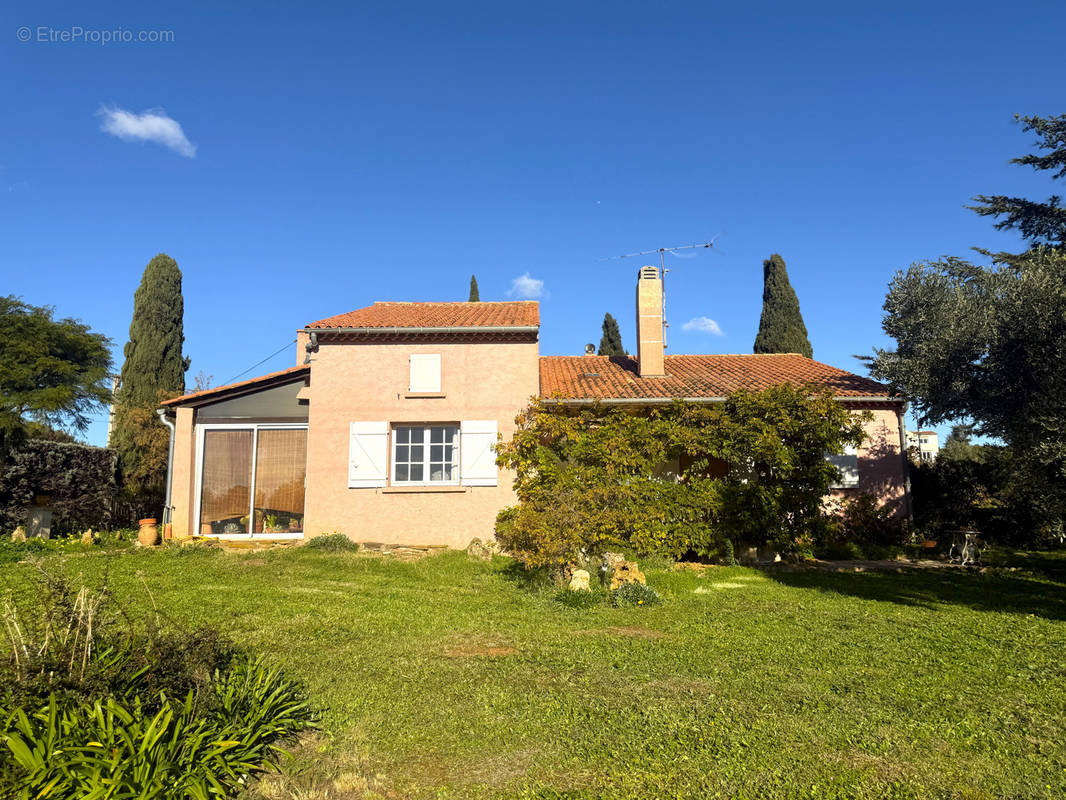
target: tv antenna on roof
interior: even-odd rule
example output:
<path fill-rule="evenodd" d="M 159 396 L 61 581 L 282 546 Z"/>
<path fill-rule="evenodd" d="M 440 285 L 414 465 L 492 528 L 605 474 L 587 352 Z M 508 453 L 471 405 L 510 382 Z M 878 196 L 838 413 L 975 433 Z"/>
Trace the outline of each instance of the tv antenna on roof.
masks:
<path fill-rule="evenodd" d="M 719 237 L 715 237 L 708 242 L 670 247 L 662 247 L 652 250 L 630 253 L 617 256 L 597 259 L 601 262 L 613 260 L 619 260 L 639 256 L 659 254 L 662 282 L 663 343 L 663 347 L 667 347 L 666 329 L 670 326 L 666 319 L 666 275 L 670 270 L 665 267 L 665 253 L 691 249 L 708 249 L 714 246 L 715 239 Z"/>

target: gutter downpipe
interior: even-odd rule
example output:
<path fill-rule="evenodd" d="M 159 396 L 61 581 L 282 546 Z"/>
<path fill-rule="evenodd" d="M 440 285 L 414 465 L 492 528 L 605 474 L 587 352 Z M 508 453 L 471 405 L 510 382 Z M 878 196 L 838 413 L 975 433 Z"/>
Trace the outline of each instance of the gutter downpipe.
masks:
<path fill-rule="evenodd" d="M 904 402 L 897 412 L 897 416 L 904 483 L 904 496 L 905 508 L 908 522 L 913 528 L 913 511 L 911 494 L 910 463 L 907 456 L 906 443 L 905 414 L 908 409 L 908 403 Z"/>
<path fill-rule="evenodd" d="M 160 408 L 155 411 L 159 417 L 161 422 L 169 428 L 169 439 L 167 469 L 166 485 L 165 492 L 165 505 L 163 511 L 163 523 L 165 532 L 167 526 L 172 523 L 171 517 L 172 513 L 171 497 L 172 487 L 172 469 L 174 454 L 176 427 L 174 423 L 167 418 L 167 409 Z"/>

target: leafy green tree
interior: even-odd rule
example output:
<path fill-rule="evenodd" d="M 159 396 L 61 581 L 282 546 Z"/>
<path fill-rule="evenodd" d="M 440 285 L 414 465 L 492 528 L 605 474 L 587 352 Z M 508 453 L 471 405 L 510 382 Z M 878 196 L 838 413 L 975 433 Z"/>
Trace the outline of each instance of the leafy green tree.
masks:
<path fill-rule="evenodd" d="M 468 302 L 479 302 L 480 300 L 478 284 L 475 275 L 472 275 L 470 280 L 469 295 Z"/>
<path fill-rule="evenodd" d="M 1044 204 L 1022 198 L 1000 195 L 980 195 L 974 198 L 977 205 L 969 207 L 979 214 L 996 218 L 995 228 L 1002 230 L 1017 230 L 1032 246 L 1043 245 L 1066 248 L 1066 209 L 1060 205 L 1061 197 L 1052 195 Z M 1029 154 L 1012 159 L 1011 163 L 1031 166 L 1038 171 L 1053 170 L 1052 179 L 1059 180 L 1066 178 L 1066 115 L 1048 117 L 1017 117 L 1025 131 L 1033 131 L 1039 136 L 1036 146 L 1047 154 Z"/>
<path fill-rule="evenodd" d="M 799 353 L 809 358 L 814 355 L 800 310 L 798 298 L 790 283 L 784 259 L 778 254 L 774 254 L 763 262 L 764 276 L 763 305 L 759 328 L 754 344 L 754 353 Z"/>
<path fill-rule="evenodd" d="M 1038 248 L 984 268 L 954 257 L 916 264 L 896 274 L 885 301 L 884 331 L 896 341 L 895 349 L 876 350 L 870 372 L 912 400 L 923 424 L 973 419 L 975 433 L 998 438 L 1010 445 L 1015 469 L 1032 485 L 1041 487 L 1040 500 L 1046 522 L 1061 521 L 1066 510 L 1066 359 L 1061 358 L 1066 349 L 1066 250 Z"/>
<path fill-rule="evenodd" d="M 126 488 L 136 497 L 142 497 L 134 503 L 146 510 L 156 502 L 165 480 L 165 461 L 157 457 L 163 450 L 169 432 L 152 413 L 160 399 L 181 394 L 186 386 L 184 376 L 190 361 L 184 357 L 182 274 L 176 262 L 166 254 L 159 254 L 149 262 L 134 296 L 134 308 L 115 410 L 115 421 L 111 443 L 118 451 L 120 468 Z"/>
<path fill-rule="evenodd" d="M 979 459 L 980 450 L 970 442 L 974 432 L 974 426 L 970 424 L 958 424 L 953 426 L 945 441 L 944 445 L 940 450 L 938 458 L 952 460 Z"/>
<path fill-rule="evenodd" d="M 111 394 L 107 384 L 111 367 L 110 340 L 75 319 L 55 319 L 52 308 L 32 306 L 13 296 L 0 297 L 0 457 L 4 457 L 10 447 L 42 428 L 65 428 L 81 431 L 87 427 L 91 414 L 103 408 L 110 400 Z"/>
<path fill-rule="evenodd" d="M 619 326 L 616 320 L 610 313 L 606 313 L 602 325 L 602 335 L 598 351 L 598 355 L 617 356 L 624 356 L 626 353 L 622 341 Z"/>
<path fill-rule="evenodd" d="M 786 386 L 756 392 L 741 391 L 715 406 L 681 402 L 637 414 L 617 407 L 563 408 L 536 400 L 519 418 L 514 437 L 499 447 L 498 464 L 515 471 L 519 505 L 501 511 L 495 531 L 502 544 L 529 566 L 563 566 L 615 547 L 676 557 L 690 551 L 722 557 L 734 546 L 772 544 L 783 552 L 807 548 L 826 530 L 830 520 L 823 500 L 838 471 L 824 456 L 863 441 L 863 415 L 853 415 L 827 392 Z"/>

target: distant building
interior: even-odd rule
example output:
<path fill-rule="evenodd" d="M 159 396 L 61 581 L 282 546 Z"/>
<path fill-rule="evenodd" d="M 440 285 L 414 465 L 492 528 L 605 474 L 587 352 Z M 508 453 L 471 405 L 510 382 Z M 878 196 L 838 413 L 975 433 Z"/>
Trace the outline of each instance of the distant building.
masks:
<path fill-rule="evenodd" d="M 907 450 L 916 452 L 918 459 L 923 462 L 931 463 L 935 461 L 940 450 L 938 434 L 934 430 L 925 430 L 913 431 L 907 430 L 906 435 L 906 442 Z"/>

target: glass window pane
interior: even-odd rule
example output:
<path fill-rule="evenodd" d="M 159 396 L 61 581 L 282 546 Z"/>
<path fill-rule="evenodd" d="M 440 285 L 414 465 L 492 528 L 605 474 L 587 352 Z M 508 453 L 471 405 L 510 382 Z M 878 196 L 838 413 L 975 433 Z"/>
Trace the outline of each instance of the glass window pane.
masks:
<path fill-rule="evenodd" d="M 253 431 L 249 430 L 205 430 L 203 442 L 203 466 L 201 478 L 200 534 L 248 533 L 251 480 Z"/>
<path fill-rule="evenodd" d="M 453 463 L 454 459 L 455 448 L 451 445 L 445 445 L 443 449 L 443 456 L 442 460 L 447 463 Z"/>
<path fill-rule="evenodd" d="M 422 464 L 412 464 L 410 468 L 410 481 L 423 481 L 423 468 Z"/>
<path fill-rule="evenodd" d="M 444 465 L 444 476 L 443 480 L 450 481 L 455 479 L 455 468 L 451 465 Z"/>
<path fill-rule="evenodd" d="M 459 430 L 458 426 L 450 426 L 445 429 L 446 433 L 445 437 L 445 441 L 451 444 L 458 444 Z"/>
<path fill-rule="evenodd" d="M 407 464 L 395 464 L 395 481 L 405 481 L 409 480 L 409 468 Z"/>
<path fill-rule="evenodd" d="M 444 473 L 442 465 L 431 465 L 429 472 L 430 477 L 429 479 L 431 482 L 444 480 Z"/>
<path fill-rule="evenodd" d="M 307 431 L 302 429 L 259 429 L 256 454 L 254 533 L 301 532 L 303 527 Z"/>
<path fill-rule="evenodd" d="M 410 448 L 410 462 L 420 462 L 424 460 L 424 445 L 412 445 Z"/>
<path fill-rule="evenodd" d="M 444 445 L 431 445 L 430 461 L 434 462 L 441 462 L 444 458 Z"/>
<path fill-rule="evenodd" d="M 409 446 L 403 445 L 398 445 L 396 449 L 396 462 L 405 462 L 409 461 Z"/>
<path fill-rule="evenodd" d="M 410 429 L 406 427 L 397 427 L 395 430 L 398 444 L 405 444 L 409 442 Z"/>
<path fill-rule="evenodd" d="M 410 428 L 411 443 L 423 443 L 424 429 L 420 428 Z"/>
<path fill-rule="evenodd" d="M 439 443 L 443 442 L 444 434 L 444 428 L 440 427 L 435 427 L 431 429 L 431 443 Z"/>

